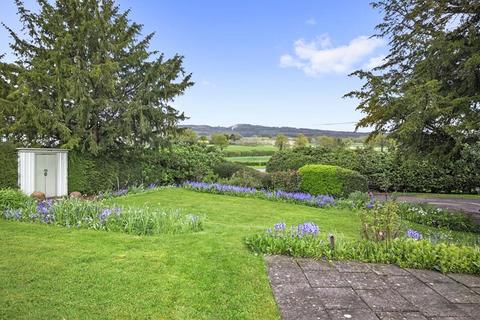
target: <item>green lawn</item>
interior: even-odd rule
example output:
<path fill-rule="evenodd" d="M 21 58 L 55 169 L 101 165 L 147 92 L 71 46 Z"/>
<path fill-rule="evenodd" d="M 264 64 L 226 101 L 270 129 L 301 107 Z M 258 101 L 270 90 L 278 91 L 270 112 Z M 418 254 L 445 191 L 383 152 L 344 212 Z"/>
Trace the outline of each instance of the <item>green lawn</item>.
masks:
<path fill-rule="evenodd" d="M 65 228 L 0 220 L 0 319 L 120 319 L 124 318 L 153 319 L 278 319 L 279 315 L 270 289 L 263 259 L 249 252 L 243 243 L 243 238 L 247 235 L 259 232 L 279 221 L 284 221 L 289 225 L 311 220 L 320 226 L 324 235 L 330 232 L 341 233 L 344 237 L 353 238 L 358 235 L 358 219 L 352 212 L 333 209 L 321 209 L 264 200 L 198 193 L 182 189 L 164 189 L 115 199 L 120 204 L 138 206 L 146 205 L 167 208 L 181 208 L 187 212 L 205 216 L 205 230 L 198 233 L 152 237 L 143 237 L 89 230 L 70 230 Z"/>
<path fill-rule="evenodd" d="M 273 145 L 229 145 L 223 150 L 228 151 L 278 151 L 278 148 Z"/>
<path fill-rule="evenodd" d="M 278 319 L 279 315 L 269 285 L 263 258 L 248 251 L 243 242 L 245 236 L 261 232 L 280 220 L 292 225 L 311 220 L 319 225 L 323 236 L 333 233 L 342 238 L 354 239 L 359 236 L 359 219 L 353 211 L 335 209 L 321 209 L 266 200 L 200 193 L 183 189 L 167 188 L 110 200 L 123 205 L 180 208 L 185 212 L 205 216 L 205 230 L 197 233 L 159 236 L 138 236 L 89 230 L 73 230 L 59 227 L 0 220 L 0 319 L 256 319 Z"/>

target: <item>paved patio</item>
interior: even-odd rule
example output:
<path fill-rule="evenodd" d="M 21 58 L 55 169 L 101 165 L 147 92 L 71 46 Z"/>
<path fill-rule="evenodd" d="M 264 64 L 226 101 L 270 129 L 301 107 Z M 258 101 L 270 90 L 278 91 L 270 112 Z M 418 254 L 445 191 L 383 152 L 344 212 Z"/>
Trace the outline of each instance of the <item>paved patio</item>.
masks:
<path fill-rule="evenodd" d="M 462 274 L 452 274 L 444 275 L 438 272 L 425 270 L 403 269 L 393 265 L 371 264 L 352 262 L 339 262 L 331 263 L 305 259 L 295 259 L 284 256 L 267 256 L 268 271 L 271 285 L 283 319 L 317 319 L 398 320 L 465 320 L 480 319 L 480 277 Z"/>

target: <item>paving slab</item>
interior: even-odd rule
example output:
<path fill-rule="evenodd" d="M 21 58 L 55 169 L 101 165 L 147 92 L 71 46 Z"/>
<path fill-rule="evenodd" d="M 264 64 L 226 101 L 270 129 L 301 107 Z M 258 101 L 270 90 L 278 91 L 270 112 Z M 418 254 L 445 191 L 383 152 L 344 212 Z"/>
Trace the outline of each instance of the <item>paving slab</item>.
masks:
<path fill-rule="evenodd" d="M 478 304 L 457 304 L 456 306 L 460 309 L 466 314 L 475 319 L 476 319 L 480 318 L 480 305 Z"/>
<path fill-rule="evenodd" d="M 448 300 L 453 303 L 473 303 L 480 304 L 480 295 L 461 284 L 457 283 L 431 283 L 430 286 L 437 292 Z"/>
<path fill-rule="evenodd" d="M 408 269 L 407 270 L 416 277 L 423 282 L 427 283 L 431 283 L 442 282 L 448 283 L 448 282 L 452 283 L 455 281 L 440 272 L 430 270 Z"/>
<path fill-rule="evenodd" d="M 366 263 L 356 262 L 352 262 L 338 261 L 340 262 L 335 262 L 333 263 L 335 267 L 338 271 L 343 273 L 344 272 L 348 273 L 353 272 L 371 272 L 370 265 Z"/>
<path fill-rule="evenodd" d="M 328 320 L 329 318 L 327 313 L 322 305 L 320 300 L 313 288 L 297 288 L 293 294 L 281 296 L 278 301 L 283 319 L 290 319 L 294 320 L 299 319 L 305 320 L 310 319 L 322 319 Z"/>
<path fill-rule="evenodd" d="M 316 288 L 316 292 L 326 309 L 358 309 L 362 308 L 367 309 L 369 308 L 352 288 Z"/>
<path fill-rule="evenodd" d="M 429 320 L 419 312 L 380 312 L 379 311 L 378 316 L 380 320 Z"/>
<path fill-rule="evenodd" d="M 315 288 L 322 287 L 322 288 L 327 287 L 349 287 L 350 285 L 344 278 L 341 273 L 334 271 L 324 271 L 306 270 L 304 272 L 307 279 L 311 286 Z"/>
<path fill-rule="evenodd" d="M 472 288 L 480 288 L 480 277 L 472 275 L 466 274 L 448 274 L 449 277 L 458 282 L 461 283 L 466 286 Z"/>
<path fill-rule="evenodd" d="M 330 262 L 326 261 L 319 261 L 310 259 L 306 259 L 300 258 L 301 259 L 297 259 L 297 262 L 300 267 L 305 271 L 309 270 L 314 271 L 336 271 L 334 264 Z"/>
<path fill-rule="evenodd" d="M 417 309 L 414 305 L 402 297 L 399 293 L 394 290 L 390 289 L 374 289 L 372 290 L 356 290 L 357 293 L 362 299 L 372 310 L 377 311 L 416 311 Z"/>
<path fill-rule="evenodd" d="M 389 287 L 384 280 L 384 278 L 374 273 L 343 273 L 342 278 L 354 289 L 388 289 Z"/>
<path fill-rule="evenodd" d="M 337 262 L 317 261 L 310 259 L 298 259 L 282 256 L 266 256 L 267 266 L 271 287 L 283 319 L 306 319 L 329 320 L 339 319 L 378 320 L 467 320 L 480 319 L 480 277 L 471 275 L 455 274 L 444 275 L 435 271 L 408 269 L 382 264 L 371 264 L 355 262 Z"/>
<path fill-rule="evenodd" d="M 379 275 L 399 276 L 400 275 L 409 275 L 409 273 L 405 270 L 395 265 L 383 264 L 369 264 L 370 269 L 375 273 Z"/>
<path fill-rule="evenodd" d="M 372 311 L 368 309 L 353 309 L 351 310 L 328 310 L 328 314 L 329 314 L 331 320 L 342 320 L 346 319 L 359 320 L 379 320 L 379 319 L 376 314 Z"/>

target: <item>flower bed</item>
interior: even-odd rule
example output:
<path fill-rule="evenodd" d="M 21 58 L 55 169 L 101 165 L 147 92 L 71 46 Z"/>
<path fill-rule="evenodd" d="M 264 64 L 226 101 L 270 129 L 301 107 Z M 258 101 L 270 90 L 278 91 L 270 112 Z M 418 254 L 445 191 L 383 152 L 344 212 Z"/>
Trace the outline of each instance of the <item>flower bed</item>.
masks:
<path fill-rule="evenodd" d="M 315 196 L 307 193 L 297 192 L 287 192 L 279 190 L 275 191 L 269 191 L 261 189 L 220 184 L 218 183 L 211 183 L 188 181 L 181 186 L 184 188 L 197 191 L 218 194 L 265 199 L 302 204 L 315 207 L 335 206 L 335 201 L 333 197 L 328 195 L 319 195 Z"/>
<path fill-rule="evenodd" d="M 203 219 L 196 215 L 182 214 L 177 211 L 164 211 L 159 209 L 147 208 L 114 207 L 106 206 L 101 202 L 95 201 L 88 201 L 76 199 L 66 199 L 54 202 L 48 200 L 20 208 L 10 208 L 3 211 L 2 215 L 5 219 L 40 223 L 63 226 L 69 228 L 83 228 L 99 230 L 124 232 L 129 234 L 144 235 L 171 234 L 199 231 L 203 229 Z"/>
<path fill-rule="evenodd" d="M 320 234 L 318 226 L 308 223 L 289 228 L 283 223 L 279 223 L 264 233 L 246 238 L 246 244 L 253 251 L 266 254 L 279 254 L 320 259 L 337 260 L 355 260 L 365 262 L 395 264 L 404 268 L 430 269 L 445 272 L 452 272 L 480 274 L 480 247 L 456 245 L 441 243 L 435 244 L 422 239 L 421 234 L 413 230 L 409 230 L 405 236 L 388 241 L 347 241 L 340 239 L 335 239 L 334 244 L 330 241 L 330 236 Z M 306 224 L 307 226 L 308 232 L 304 232 Z"/>

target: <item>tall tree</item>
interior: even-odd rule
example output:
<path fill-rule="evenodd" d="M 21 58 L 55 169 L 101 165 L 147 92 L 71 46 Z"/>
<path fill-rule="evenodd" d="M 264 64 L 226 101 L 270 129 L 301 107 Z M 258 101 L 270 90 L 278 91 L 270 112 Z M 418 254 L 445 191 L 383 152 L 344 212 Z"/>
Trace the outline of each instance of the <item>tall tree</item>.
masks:
<path fill-rule="evenodd" d="M 10 46 L 17 60 L 12 63 L 0 62 L 0 123 L 0 137 L 16 140 L 26 146 L 35 146 L 76 148 L 95 154 L 102 151 L 117 150 L 127 147 L 156 148 L 168 143 L 170 137 L 175 134 L 177 122 L 186 117 L 171 106 L 172 101 L 193 84 L 190 74 L 186 74 L 182 66 L 183 56 L 176 55 L 168 60 L 160 52 L 148 50 L 153 34 L 141 37 L 142 25 L 129 21 L 129 10 L 122 12 L 113 0 L 57 0 L 53 2 L 45 0 L 37 0 L 40 8 L 38 12 L 29 11 L 21 0 L 15 0 L 20 20 L 23 24 L 23 33 L 19 34 L 9 27 L 4 25 L 13 40 Z"/>
<path fill-rule="evenodd" d="M 480 2 L 476 0 L 392 0 L 374 2 L 372 6 L 383 12 L 383 22 L 377 26 L 378 32 L 375 36 L 389 40 L 390 50 L 382 65 L 370 71 L 357 71 L 352 74 L 366 81 L 362 88 L 346 95 L 360 99 L 360 103 L 357 109 L 365 113 L 365 117 L 359 121 L 357 127 L 374 127 L 373 135 L 387 133 L 398 142 L 400 148 L 410 149 L 418 154 L 426 154 L 449 157 L 458 157 L 465 146 L 475 144 L 480 138 Z"/>
<path fill-rule="evenodd" d="M 278 134 L 275 139 L 275 146 L 278 147 L 281 152 L 288 144 L 288 137 L 283 134 Z"/>
<path fill-rule="evenodd" d="M 300 135 L 299 133 L 295 139 L 295 146 L 298 147 L 306 147 L 309 142 L 308 138 L 303 134 L 301 132 Z"/>

